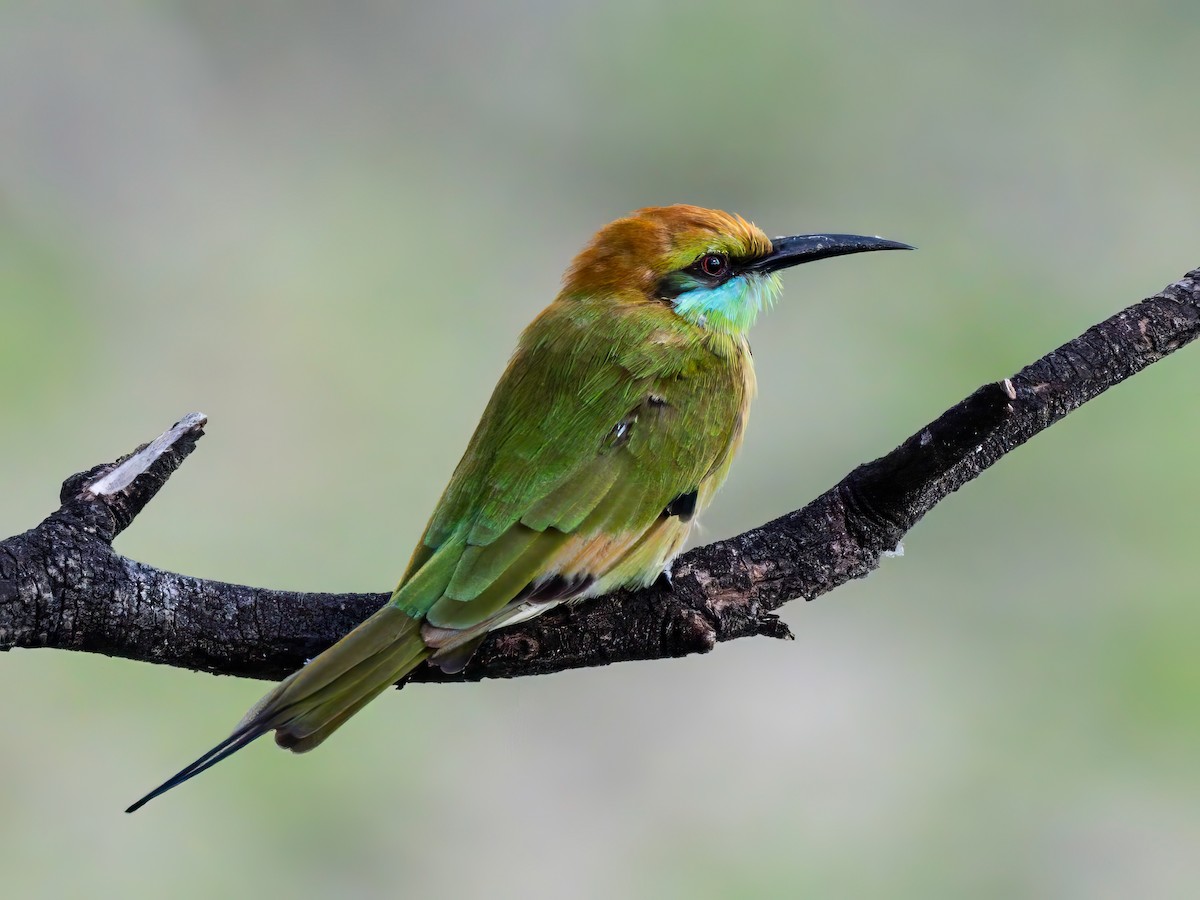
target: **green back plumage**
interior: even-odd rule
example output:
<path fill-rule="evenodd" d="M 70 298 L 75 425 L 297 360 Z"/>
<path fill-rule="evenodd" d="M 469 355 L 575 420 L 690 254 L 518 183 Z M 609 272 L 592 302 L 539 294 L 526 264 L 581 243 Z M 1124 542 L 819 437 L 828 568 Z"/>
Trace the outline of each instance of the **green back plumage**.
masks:
<path fill-rule="evenodd" d="M 658 303 L 632 303 L 605 296 L 560 299 L 544 311 L 525 332 L 427 528 L 420 548 L 392 600 L 399 608 L 440 628 L 467 629 L 495 615 L 532 583 L 567 574 L 593 592 L 596 584 L 651 581 L 662 565 L 651 571 L 621 571 L 630 542 L 651 528 L 674 498 L 705 487 L 705 501 L 716 487 L 706 482 L 723 471 L 741 431 L 747 397 L 749 356 L 739 338 L 703 332 Z M 563 548 L 589 538 L 615 538 L 612 553 L 600 553 L 583 570 L 571 571 Z M 440 572 L 437 578 L 426 576 L 431 565 Z"/>

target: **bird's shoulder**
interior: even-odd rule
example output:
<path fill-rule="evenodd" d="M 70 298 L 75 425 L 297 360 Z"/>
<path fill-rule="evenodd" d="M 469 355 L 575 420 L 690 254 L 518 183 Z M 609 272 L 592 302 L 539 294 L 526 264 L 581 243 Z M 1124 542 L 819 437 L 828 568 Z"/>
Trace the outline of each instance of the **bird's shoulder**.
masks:
<path fill-rule="evenodd" d="M 733 342 L 707 332 L 675 314 L 668 304 L 643 300 L 628 300 L 605 296 L 557 300 L 540 313 L 522 335 L 512 365 L 517 368 L 560 364 L 573 358 L 615 367 L 636 378 L 688 376 L 741 363 Z"/>

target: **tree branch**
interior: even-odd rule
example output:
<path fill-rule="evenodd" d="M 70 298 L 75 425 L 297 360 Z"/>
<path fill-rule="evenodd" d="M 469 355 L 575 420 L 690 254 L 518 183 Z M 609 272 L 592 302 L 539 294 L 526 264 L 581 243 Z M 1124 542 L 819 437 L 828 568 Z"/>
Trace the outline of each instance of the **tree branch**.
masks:
<path fill-rule="evenodd" d="M 423 666 L 413 676 L 418 681 L 455 681 L 530 675 L 630 660 L 681 656 L 711 650 L 717 642 L 755 635 L 790 639 L 789 630 L 772 612 L 794 597 L 810 600 L 871 571 L 928 510 L 1005 455 L 1085 402 L 1194 339 L 1200 332 L 1200 272 L 1199 268 L 1157 294 L 1101 323 L 1001 383 L 983 386 L 884 457 L 861 466 L 803 508 L 743 534 L 690 551 L 675 562 L 672 585 L 620 592 L 491 634 L 462 673 L 453 677 Z M 383 604 L 390 595 L 297 593 L 221 583 L 162 571 L 116 554 L 111 545 L 195 447 L 207 420 L 192 413 L 150 444 L 117 461 L 68 478 L 61 491 L 61 507 L 33 530 L 0 542 L 0 649 L 44 647 L 94 652 L 224 674 L 276 679 L 298 668 Z"/>

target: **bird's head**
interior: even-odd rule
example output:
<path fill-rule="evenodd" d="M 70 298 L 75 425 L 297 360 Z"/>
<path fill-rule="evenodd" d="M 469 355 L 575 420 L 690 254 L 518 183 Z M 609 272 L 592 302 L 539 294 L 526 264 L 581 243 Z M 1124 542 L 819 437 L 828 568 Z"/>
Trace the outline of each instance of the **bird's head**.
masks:
<path fill-rule="evenodd" d="M 780 288 L 778 271 L 793 265 L 827 257 L 874 250 L 911 249 L 908 245 L 875 237 L 839 234 L 815 234 L 769 238 L 756 226 L 736 215 L 688 205 L 645 208 L 602 228 L 568 268 L 561 297 L 565 299 L 603 294 L 629 302 L 668 303 L 678 315 L 701 327 L 730 334 L 742 334 L 752 326 L 760 310 L 772 303 Z"/>

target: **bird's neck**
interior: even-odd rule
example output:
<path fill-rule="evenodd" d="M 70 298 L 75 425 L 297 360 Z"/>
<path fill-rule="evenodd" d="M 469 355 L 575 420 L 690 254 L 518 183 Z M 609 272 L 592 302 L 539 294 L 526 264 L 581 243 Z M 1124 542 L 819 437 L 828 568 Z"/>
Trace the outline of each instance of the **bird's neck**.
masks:
<path fill-rule="evenodd" d="M 700 287 L 680 294 L 674 298 L 674 312 L 690 323 L 706 331 L 743 338 L 757 319 L 759 312 L 773 303 L 780 286 L 779 279 L 773 275 L 760 275 L 748 273 L 734 277 L 719 285 L 708 287 Z"/>

